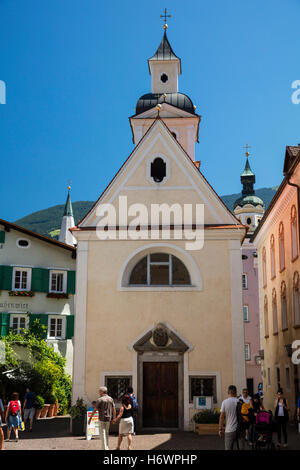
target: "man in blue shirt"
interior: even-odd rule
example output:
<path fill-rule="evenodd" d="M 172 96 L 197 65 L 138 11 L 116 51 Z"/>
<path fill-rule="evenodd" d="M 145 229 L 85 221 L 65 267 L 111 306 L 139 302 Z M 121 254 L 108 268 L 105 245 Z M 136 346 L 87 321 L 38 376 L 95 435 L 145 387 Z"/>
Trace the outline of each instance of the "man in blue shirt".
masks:
<path fill-rule="evenodd" d="M 35 396 L 34 392 L 31 391 L 29 387 L 28 388 L 27 386 L 24 398 L 23 412 L 24 418 L 25 427 L 26 426 L 26 422 L 29 418 L 30 423 L 30 427 L 29 432 L 32 432 L 33 421 L 35 416 L 35 412 L 36 412 L 34 405 L 35 400 Z"/>

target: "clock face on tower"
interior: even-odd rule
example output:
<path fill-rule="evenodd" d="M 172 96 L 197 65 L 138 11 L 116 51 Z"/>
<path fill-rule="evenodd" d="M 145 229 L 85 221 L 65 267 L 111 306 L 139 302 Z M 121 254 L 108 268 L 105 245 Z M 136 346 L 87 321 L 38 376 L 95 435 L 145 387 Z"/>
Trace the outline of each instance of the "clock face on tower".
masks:
<path fill-rule="evenodd" d="M 162 83 L 166 83 L 168 80 L 168 75 L 165 73 L 163 73 L 160 78 L 160 79 Z"/>

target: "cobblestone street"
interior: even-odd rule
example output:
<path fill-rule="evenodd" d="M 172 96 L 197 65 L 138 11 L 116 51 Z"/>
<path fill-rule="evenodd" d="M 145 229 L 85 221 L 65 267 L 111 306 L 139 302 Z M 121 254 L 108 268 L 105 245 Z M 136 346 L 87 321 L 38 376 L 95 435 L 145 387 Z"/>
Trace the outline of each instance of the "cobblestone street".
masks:
<path fill-rule="evenodd" d="M 19 433 L 19 442 L 11 441 L 5 443 L 5 450 L 100 450 L 100 442 L 97 438 L 87 442 L 84 436 L 72 436 L 69 429 L 69 425 L 70 421 L 68 417 L 57 417 L 50 419 L 42 419 L 36 422 L 32 433 L 25 431 Z M 150 433 L 134 436 L 133 447 L 134 450 L 224 450 L 224 441 L 217 436 L 199 436 L 192 432 L 183 432 L 180 431 L 172 433 Z M 289 436 L 289 449 L 296 450 L 300 450 L 300 436 L 296 432 L 295 427 L 290 426 L 288 430 Z M 117 442 L 117 436 L 111 434 L 109 444 L 111 449 L 115 449 Z M 126 449 L 126 441 L 123 439 L 123 449 Z M 6 437 L 6 428 L 3 429 Z M 274 441 L 276 444 L 276 439 L 274 435 Z"/>

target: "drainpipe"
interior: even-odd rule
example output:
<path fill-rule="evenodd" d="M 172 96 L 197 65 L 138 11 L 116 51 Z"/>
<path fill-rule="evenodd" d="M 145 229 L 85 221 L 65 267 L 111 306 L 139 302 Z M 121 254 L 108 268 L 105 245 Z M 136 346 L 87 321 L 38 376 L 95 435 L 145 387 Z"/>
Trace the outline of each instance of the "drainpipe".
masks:
<path fill-rule="evenodd" d="M 299 215 L 300 209 L 300 187 L 296 184 L 290 182 L 290 175 L 287 179 L 287 184 L 289 185 L 297 188 L 297 209 L 298 225 L 298 229 L 299 249 L 300 247 L 300 219 Z M 294 364 L 294 381 L 295 399 L 296 409 L 297 407 L 297 403 L 299 395 L 299 383 L 298 366 Z"/>

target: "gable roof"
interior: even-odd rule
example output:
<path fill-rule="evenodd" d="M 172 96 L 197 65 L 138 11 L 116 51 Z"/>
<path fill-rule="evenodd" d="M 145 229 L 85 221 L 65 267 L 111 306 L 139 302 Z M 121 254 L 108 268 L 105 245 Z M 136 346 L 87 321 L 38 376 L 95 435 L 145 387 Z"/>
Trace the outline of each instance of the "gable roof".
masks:
<path fill-rule="evenodd" d="M 18 231 L 27 235 L 38 239 L 42 241 L 56 246 L 57 247 L 65 249 L 72 252 L 72 256 L 76 254 L 76 247 L 58 241 L 54 239 L 37 233 L 25 228 L 15 224 L 7 221 L 3 219 L 0 219 L 0 225 L 4 226 L 5 230 L 9 231 L 11 230 L 9 229 Z"/>
<path fill-rule="evenodd" d="M 192 171 L 196 172 L 198 176 L 200 175 L 211 190 L 217 198 L 220 203 L 225 210 L 230 216 L 233 224 L 236 224 L 237 227 L 247 227 L 242 225 L 240 221 L 228 208 L 204 176 L 200 169 L 196 166 L 187 153 L 176 138 L 175 139 L 170 130 L 163 120 L 158 116 L 154 121 L 147 131 L 136 146 L 120 168 L 116 174 L 85 216 L 79 221 L 77 225 L 74 229 L 81 229 L 80 225 L 85 221 L 108 190 L 109 190 L 121 171 L 127 164 L 129 160 L 135 153 L 157 122 L 161 123 L 167 131 L 172 140 L 173 140 L 183 153 L 193 169 Z M 224 222 L 220 226 L 224 227 Z"/>

